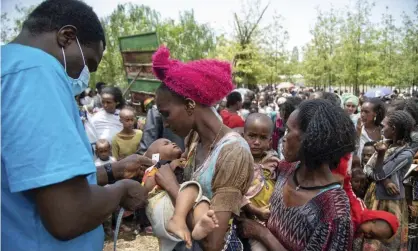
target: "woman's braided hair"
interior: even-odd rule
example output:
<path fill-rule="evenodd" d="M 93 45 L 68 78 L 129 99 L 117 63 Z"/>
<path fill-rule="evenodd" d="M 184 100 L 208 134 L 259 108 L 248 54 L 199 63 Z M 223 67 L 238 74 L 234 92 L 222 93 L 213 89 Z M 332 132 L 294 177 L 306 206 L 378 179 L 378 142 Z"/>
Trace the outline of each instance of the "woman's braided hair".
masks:
<path fill-rule="evenodd" d="M 354 125 L 349 117 L 342 108 L 338 107 L 327 100 L 318 100 L 309 100 L 302 102 L 298 109 L 298 118 L 300 130 L 304 133 L 300 151 L 300 157 L 305 163 L 307 167 L 315 168 L 324 163 L 328 163 L 331 169 L 336 168 L 341 158 L 346 154 L 355 150 L 355 145 L 356 131 Z"/>
<path fill-rule="evenodd" d="M 279 106 L 281 112 L 282 110 L 283 112 L 283 114 L 281 114 L 283 120 L 286 121 L 290 115 L 297 107 L 302 101 L 302 99 L 298 97 L 287 97 L 285 102 Z"/>
<path fill-rule="evenodd" d="M 375 120 L 374 122 L 375 126 L 380 126 L 385 116 L 386 112 L 386 108 L 384 103 L 378 98 L 370 98 L 372 99 L 368 99 L 363 103 L 370 103 L 373 105 L 373 109 L 376 114 Z"/>
<path fill-rule="evenodd" d="M 415 120 L 413 118 L 408 112 L 404 111 L 393 111 L 395 112 L 389 114 L 387 118 L 388 118 L 388 124 L 395 127 L 395 132 L 398 139 L 403 141 L 406 143 L 411 142 L 411 138 L 410 136 L 415 124 Z"/>

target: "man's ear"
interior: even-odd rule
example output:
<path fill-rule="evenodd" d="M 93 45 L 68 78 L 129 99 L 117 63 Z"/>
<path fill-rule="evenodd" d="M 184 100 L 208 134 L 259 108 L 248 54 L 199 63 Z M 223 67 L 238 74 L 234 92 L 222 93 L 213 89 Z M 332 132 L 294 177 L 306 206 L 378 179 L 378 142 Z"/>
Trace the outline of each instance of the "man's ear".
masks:
<path fill-rule="evenodd" d="M 76 40 L 77 29 L 75 26 L 71 25 L 65 25 L 67 26 L 63 26 L 57 33 L 57 42 L 60 47 L 65 49 L 65 48 L 71 44 L 71 42 Z"/>

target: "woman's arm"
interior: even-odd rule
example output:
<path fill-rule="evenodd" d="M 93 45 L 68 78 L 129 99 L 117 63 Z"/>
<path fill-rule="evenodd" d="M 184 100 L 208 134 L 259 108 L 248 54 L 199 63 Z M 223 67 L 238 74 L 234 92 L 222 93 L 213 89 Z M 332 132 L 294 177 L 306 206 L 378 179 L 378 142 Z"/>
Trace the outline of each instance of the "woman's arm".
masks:
<path fill-rule="evenodd" d="M 217 218 L 219 223 L 219 227 L 218 227 L 213 231 L 204 239 L 200 241 L 200 245 L 204 251 L 217 251 L 222 250 L 225 244 L 224 238 L 229 226 L 229 220 L 231 219 L 232 213 L 230 212 L 216 212 L 215 214 Z"/>
<path fill-rule="evenodd" d="M 224 145 L 217 158 L 214 174 L 212 178 L 212 189 L 213 195 L 211 199 L 211 209 L 214 210 L 219 222 L 219 227 L 212 231 L 202 243 L 204 250 L 222 250 L 224 243 L 224 238 L 228 228 L 229 221 L 234 215 L 239 217 L 243 196 L 251 184 L 253 174 L 254 170 L 253 165 L 253 159 L 249 150 L 242 145 L 240 141 Z"/>
<path fill-rule="evenodd" d="M 257 217 L 259 220 L 264 221 L 268 220 L 270 213 L 269 206 L 259 208 L 249 203 L 242 208 L 244 212 L 248 213 L 249 215 L 253 215 Z"/>
<path fill-rule="evenodd" d="M 383 170 L 383 165 L 385 154 L 385 152 L 378 152 L 377 155 L 376 162 L 374 168 L 372 169 L 371 170 L 370 176 L 373 178 L 373 174 L 376 173 L 381 173 Z"/>
<path fill-rule="evenodd" d="M 270 251 L 286 251 L 286 250 L 283 246 L 267 228 L 264 228 L 264 230 L 261 230 L 259 236 L 258 240 Z"/>
<path fill-rule="evenodd" d="M 247 219 L 243 219 L 239 219 L 238 230 L 242 238 L 254 239 L 262 243 L 268 250 L 273 251 L 287 251 L 283 246 L 277 239 L 270 231 L 270 230 L 253 220 Z"/>
<path fill-rule="evenodd" d="M 378 154 L 376 163 L 375 168 L 370 175 L 373 180 L 377 181 L 381 181 L 389 177 L 401 169 L 411 164 L 413 155 L 412 152 L 406 150 L 398 154 L 396 157 L 389 161 L 384 164 L 384 153 L 382 154 Z"/>

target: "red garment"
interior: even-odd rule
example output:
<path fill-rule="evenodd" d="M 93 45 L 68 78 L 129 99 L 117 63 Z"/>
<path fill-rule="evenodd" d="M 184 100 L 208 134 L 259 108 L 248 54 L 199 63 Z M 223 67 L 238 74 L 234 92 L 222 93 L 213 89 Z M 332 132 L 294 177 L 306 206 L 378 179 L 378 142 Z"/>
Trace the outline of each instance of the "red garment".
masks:
<path fill-rule="evenodd" d="M 349 199 L 350 205 L 350 210 L 351 218 L 353 223 L 354 231 L 357 232 L 357 228 L 363 223 L 367 221 L 380 219 L 386 221 L 391 227 L 394 233 L 396 233 L 399 226 L 399 222 L 395 215 L 384 211 L 374 210 L 368 210 L 362 200 L 356 196 L 352 189 L 351 182 L 351 176 L 348 172 L 351 158 L 351 154 L 348 154 L 341 158 L 340 162 L 337 168 L 331 171 L 335 174 L 343 175 L 344 179 L 343 188 L 347 195 Z"/>
<path fill-rule="evenodd" d="M 220 112 L 220 114 L 221 116 L 224 124 L 230 128 L 232 129 L 235 128 L 240 127 L 244 127 L 245 123 L 243 119 L 239 115 L 234 113 L 230 113 L 227 109 L 225 109 Z"/>
<path fill-rule="evenodd" d="M 385 211 L 377 210 L 369 210 L 365 209 L 362 215 L 361 221 L 364 222 L 374 220 L 382 220 L 386 221 L 391 227 L 394 234 L 397 232 L 399 226 L 399 222 L 397 218 L 394 214 Z"/>
<path fill-rule="evenodd" d="M 342 157 L 339 164 L 337 168 L 331 171 L 335 174 L 338 174 L 344 177 L 343 188 L 347 195 L 349 199 L 350 205 L 350 212 L 353 224 L 354 230 L 356 231 L 358 227 L 361 223 L 361 216 L 365 208 L 366 208 L 362 200 L 358 198 L 355 194 L 352 189 L 351 182 L 351 177 L 348 171 L 351 160 L 351 152 Z"/>

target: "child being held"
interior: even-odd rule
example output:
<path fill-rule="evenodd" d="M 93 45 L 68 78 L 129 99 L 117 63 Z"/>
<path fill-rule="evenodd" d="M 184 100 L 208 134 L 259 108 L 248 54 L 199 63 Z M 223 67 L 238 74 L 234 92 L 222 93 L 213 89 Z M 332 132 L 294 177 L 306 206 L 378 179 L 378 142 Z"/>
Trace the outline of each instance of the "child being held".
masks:
<path fill-rule="evenodd" d="M 135 110 L 130 107 L 125 107 L 120 111 L 119 118 L 120 116 L 120 121 L 123 125 L 123 129 L 113 137 L 112 142 L 112 153 L 113 157 L 119 160 L 124 158 L 130 155 L 135 153 L 137 150 L 142 137 L 142 130 L 134 130 L 135 116 Z"/>
<path fill-rule="evenodd" d="M 273 122 L 266 114 L 254 113 L 248 116 L 244 128 L 244 137 L 248 143 L 254 159 L 254 177 L 250 188 L 245 196 L 242 208 L 246 215 L 251 217 L 255 216 L 259 221 L 263 222 L 267 221 L 270 215 L 269 204 L 270 198 L 272 195 L 277 177 L 277 169 L 279 160 L 277 156 L 277 153 L 271 150 L 271 144 L 273 129 Z M 256 251 L 267 249 L 260 243 L 250 239 L 251 250 Z"/>
<path fill-rule="evenodd" d="M 192 247 L 192 238 L 195 240 L 200 240 L 204 238 L 218 226 L 218 221 L 213 210 L 210 210 L 210 200 L 202 195 L 202 190 L 198 182 L 191 181 L 181 184 L 176 200 L 175 207 L 174 207 L 169 195 L 158 186 L 155 180 L 155 175 L 159 167 L 167 162 L 175 173 L 177 169 L 184 167 L 184 160 L 180 159 L 182 154 L 181 149 L 174 143 L 166 139 L 158 139 L 150 145 L 145 155 L 150 158 L 155 157 L 157 153 L 160 161 L 154 166 L 147 169 L 143 178 L 144 186 L 149 192 L 149 201 L 146 211 L 147 216 L 152 226 L 155 235 L 159 238 L 160 250 L 173 250 L 178 243 L 185 240 L 187 249 Z M 193 229 L 191 233 L 186 223 L 186 218 L 190 211 L 193 216 Z"/>
<path fill-rule="evenodd" d="M 96 154 L 98 158 L 95 160 L 95 164 L 96 166 L 100 166 L 104 165 L 108 163 L 112 163 L 116 161 L 111 155 L 111 146 L 109 142 L 105 139 L 99 139 L 96 143 Z"/>
<path fill-rule="evenodd" d="M 367 182 L 367 178 L 362 169 L 356 168 L 352 170 L 352 174 L 351 181 L 352 188 L 355 194 L 358 198 L 364 199 L 365 194 L 366 192 Z"/>

